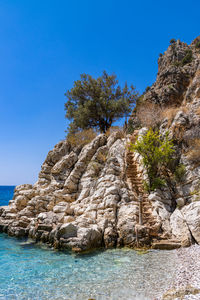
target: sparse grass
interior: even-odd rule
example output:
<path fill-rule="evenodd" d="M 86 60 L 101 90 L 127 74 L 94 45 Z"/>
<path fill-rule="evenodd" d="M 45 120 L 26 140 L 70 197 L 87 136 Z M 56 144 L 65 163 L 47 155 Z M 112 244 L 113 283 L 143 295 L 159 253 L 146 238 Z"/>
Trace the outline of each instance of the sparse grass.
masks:
<path fill-rule="evenodd" d="M 197 166 L 199 166 L 200 164 L 200 140 L 199 138 L 195 138 L 190 141 L 190 148 L 188 152 L 186 154 L 187 158 L 189 161 Z"/>
<path fill-rule="evenodd" d="M 198 107 L 195 112 L 199 117 L 200 115 L 200 107 Z"/>
<path fill-rule="evenodd" d="M 188 108 L 186 106 L 183 106 L 179 107 L 168 107 L 162 111 L 162 116 L 163 118 L 167 118 L 168 120 L 168 128 L 172 124 L 175 117 L 178 112 L 181 111 L 186 114 L 188 112 Z"/>
<path fill-rule="evenodd" d="M 101 150 L 97 152 L 94 159 L 90 162 L 89 166 L 92 171 L 92 173 L 91 177 L 94 178 L 98 178 L 99 175 L 106 163 L 108 156 L 108 151 L 105 149 L 98 149 Z"/>
<path fill-rule="evenodd" d="M 200 195 L 200 190 L 192 190 L 194 191 L 190 192 L 190 196 L 197 195 L 197 196 Z"/>
<path fill-rule="evenodd" d="M 90 177 L 97 178 L 99 174 L 102 169 L 102 166 L 99 162 L 95 161 L 91 161 L 90 163 L 90 167 L 92 170 L 92 176 Z"/>
<path fill-rule="evenodd" d="M 162 116 L 163 118 L 167 118 L 168 120 L 168 125 L 169 127 L 172 123 L 177 113 L 180 109 L 180 107 L 170 107 L 166 108 L 166 109 L 162 111 Z"/>
<path fill-rule="evenodd" d="M 106 151 L 105 153 L 99 152 L 96 158 L 96 162 L 97 161 L 104 164 L 106 162 L 107 158 L 107 153 Z"/>

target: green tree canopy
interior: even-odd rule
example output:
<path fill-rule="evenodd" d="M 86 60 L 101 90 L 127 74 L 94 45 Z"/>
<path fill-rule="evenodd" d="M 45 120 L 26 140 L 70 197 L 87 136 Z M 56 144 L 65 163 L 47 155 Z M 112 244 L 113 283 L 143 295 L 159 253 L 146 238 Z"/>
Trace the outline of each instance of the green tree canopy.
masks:
<path fill-rule="evenodd" d="M 70 130 L 75 132 L 76 131 L 82 129 L 94 128 L 104 133 L 111 127 L 112 123 L 118 119 L 130 113 L 137 97 L 137 93 L 132 85 L 129 90 L 127 84 L 121 89 L 116 78 L 116 75 L 108 75 L 106 71 L 104 71 L 102 76 L 95 79 L 90 75 L 81 73 L 80 80 L 75 81 L 72 89 L 67 91 L 65 95 L 68 99 L 65 104 L 66 118 L 72 121 L 70 125 Z"/>

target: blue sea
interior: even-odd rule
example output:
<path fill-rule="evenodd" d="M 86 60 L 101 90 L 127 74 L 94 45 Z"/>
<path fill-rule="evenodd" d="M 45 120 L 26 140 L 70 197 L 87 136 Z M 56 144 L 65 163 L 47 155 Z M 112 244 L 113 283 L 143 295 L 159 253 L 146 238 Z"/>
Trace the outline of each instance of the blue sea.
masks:
<path fill-rule="evenodd" d="M 10 201 L 13 197 L 14 190 L 15 186 L 0 186 L 0 206 L 8 205 L 9 199 Z"/>
<path fill-rule="evenodd" d="M 98 251 L 88 254 L 80 255 L 55 251 L 42 244 L 36 244 L 31 240 L 25 240 L 9 237 L 5 234 L 0 234 L 0 300 L 6 299 L 7 300 L 58 300 L 67 299 L 86 300 L 91 299 L 100 300 L 114 299 L 112 300 L 135 299 L 148 300 L 153 299 L 164 291 L 173 280 L 176 266 L 176 251 L 150 251 L 146 253 L 137 252 L 129 249 L 116 249 L 104 251 Z M 12 198 L 14 187 L 0 187 L 0 205 L 5 205 Z"/>

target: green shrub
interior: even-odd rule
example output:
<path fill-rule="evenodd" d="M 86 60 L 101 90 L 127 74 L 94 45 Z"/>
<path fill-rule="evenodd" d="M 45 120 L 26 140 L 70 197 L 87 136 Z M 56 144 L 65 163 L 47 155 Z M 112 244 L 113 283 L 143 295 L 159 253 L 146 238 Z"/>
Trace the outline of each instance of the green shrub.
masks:
<path fill-rule="evenodd" d="M 182 182 L 184 180 L 184 176 L 186 172 L 185 166 L 183 164 L 179 164 L 176 168 L 174 173 L 174 177 L 177 182 Z"/>
<path fill-rule="evenodd" d="M 185 51 L 185 55 L 183 59 L 180 61 L 176 61 L 171 64 L 177 67 L 180 67 L 192 62 L 193 57 L 192 55 L 192 51 L 193 50 L 189 49 Z"/>
<path fill-rule="evenodd" d="M 146 168 L 149 180 L 149 191 L 162 186 L 165 184 L 165 176 L 169 169 L 169 165 L 172 159 L 172 156 L 175 150 L 173 148 L 173 142 L 169 139 L 168 132 L 163 136 L 160 135 L 158 131 L 154 131 L 150 128 L 146 133 L 146 134 L 138 139 L 135 144 L 130 144 L 130 150 L 138 152 L 143 158 L 143 163 Z"/>
<path fill-rule="evenodd" d="M 177 67 L 180 67 L 181 66 L 181 62 L 177 61 L 176 61 L 171 64 Z"/>
<path fill-rule="evenodd" d="M 200 41 L 198 41 L 195 45 L 196 48 L 200 48 Z"/>
<path fill-rule="evenodd" d="M 162 187 L 166 184 L 166 181 L 165 180 L 158 177 L 157 178 L 153 178 L 151 185 L 150 187 L 150 184 L 146 181 L 144 181 L 143 184 L 144 191 L 148 192 L 151 193 L 149 192 L 156 190 L 154 189 L 158 189 Z"/>
<path fill-rule="evenodd" d="M 184 66 L 184 65 L 189 63 L 192 62 L 192 57 L 193 59 L 192 54 L 192 50 L 190 49 L 185 51 L 185 55 L 181 62 L 181 65 Z"/>
<path fill-rule="evenodd" d="M 148 182 L 147 181 L 143 181 L 143 187 L 145 192 L 150 192 L 150 186 Z"/>
<path fill-rule="evenodd" d="M 155 191 L 153 190 L 158 189 L 162 187 L 166 184 L 166 181 L 165 180 L 158 177 L 156 178 L 154 178 L 152 182 L 151 191 Z"/>
<path fill-rule="evenodd" d="M 176 39 L 171 39 L 170 42 L 170 44 L 174 44 L 176 41 Z"/>
<path fill-rule="evenodd" d="M 149 91 L 151 87 L 149 86 L 147 86 L 144 93 L 145 93 Z"/>

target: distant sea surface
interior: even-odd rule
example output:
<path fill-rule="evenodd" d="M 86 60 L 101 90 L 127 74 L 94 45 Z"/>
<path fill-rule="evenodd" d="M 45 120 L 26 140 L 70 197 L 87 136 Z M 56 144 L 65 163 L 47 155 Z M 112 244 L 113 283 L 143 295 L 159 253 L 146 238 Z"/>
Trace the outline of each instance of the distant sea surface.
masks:
<path fill-rule="evenodd" d="M 13 198 L 14 190 L 15 186 L 0 186 L 0 206 L 8 205 L 10 199 L 11 200 Z"/>

